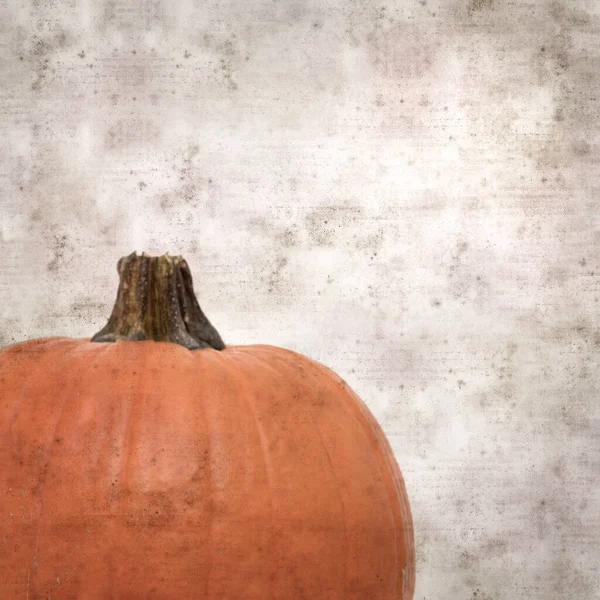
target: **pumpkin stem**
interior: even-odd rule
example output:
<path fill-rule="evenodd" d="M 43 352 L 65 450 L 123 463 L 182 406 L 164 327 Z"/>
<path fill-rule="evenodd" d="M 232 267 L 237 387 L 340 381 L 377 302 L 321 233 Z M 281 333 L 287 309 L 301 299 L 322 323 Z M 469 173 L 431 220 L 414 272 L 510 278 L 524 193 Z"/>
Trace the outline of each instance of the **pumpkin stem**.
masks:
<path fill-rule="evenodd" d="M 219 334 L 203 313 L 194 294 L 191 273 L 186 261 L 180 256 L 165 256 L 152 257 L 143 253 L 139 256 L 134 252 L 118 260 L 117 268 L 120 278 L 117 297 L 112 313 L 106 326 L 92 337 L 93 342 L 113 342 L 121 340 L 146 340 L 165 341 L 179 344 L 189 349 L 211 348 L 222 350 L 225 346 Z"/>

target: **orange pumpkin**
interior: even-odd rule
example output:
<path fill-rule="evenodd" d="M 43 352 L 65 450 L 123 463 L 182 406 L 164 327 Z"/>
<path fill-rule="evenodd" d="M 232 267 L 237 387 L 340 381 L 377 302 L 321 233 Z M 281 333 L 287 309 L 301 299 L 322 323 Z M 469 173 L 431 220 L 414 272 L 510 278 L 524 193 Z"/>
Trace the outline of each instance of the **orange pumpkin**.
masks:
<path fill-rule="evenodd" d="M 0 599 L 45 599 L 356 600 L 407 600 L 413 597 L 415 571 L 412 520 L 402 476 L 384 433 L 366 406 L 339 376 L 320 364 L 294 352 L 268 345 L 226 346 L 197 305 L 187 264 L 181 257 L 134 255 L 119 260 L 120 288 L 109 324 L 91 340 L 59 337 L 31 340 L 0 350 Z"/>

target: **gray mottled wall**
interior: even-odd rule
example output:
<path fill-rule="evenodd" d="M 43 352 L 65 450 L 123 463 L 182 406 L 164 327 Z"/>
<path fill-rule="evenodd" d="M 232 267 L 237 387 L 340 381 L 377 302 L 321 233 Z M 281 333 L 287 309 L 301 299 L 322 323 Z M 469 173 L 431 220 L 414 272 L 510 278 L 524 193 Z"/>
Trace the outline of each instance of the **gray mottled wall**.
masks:
<path fill-rule="evenodd" d="M 191 266 L 201 304 L 228 343 L 272 343 L 301 351 L 337 370 L 366 401 L 390 439 L 406 479 L 415 520 L 418 568 L 416 600 L 600 599 L 600 453 L 599 368 L 599 221 L 600 3 L 594 0 L 516 2 L 509 0 L 292 1 L 102 0 L 0 0 L 0 191 L 1 207 L 0 336 L 2 344 L 45 335 L 89 336 L 105 323 L 117 290 L 116 260 L 131 251 L 184 254 Z"/>

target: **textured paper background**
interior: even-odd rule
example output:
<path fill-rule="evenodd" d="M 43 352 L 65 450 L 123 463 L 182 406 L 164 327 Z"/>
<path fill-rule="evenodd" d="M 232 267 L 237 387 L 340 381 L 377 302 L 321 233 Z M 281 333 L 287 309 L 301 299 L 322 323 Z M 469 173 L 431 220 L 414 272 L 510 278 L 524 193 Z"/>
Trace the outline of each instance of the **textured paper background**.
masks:
<path fill-rule="evenodd" d="M 598 119 L 600 108 L 600 4 L 595 1 L 407 0 L 396 2 L 89 0 L 1 0 L 0 9 L 1 246 L 0 299 L 2 344 L 45 335 L 89 336 L 105 324 L 117 290 L 116 260 L 130 251 L 183 254 L 190 262 L 201 304 L 227 343 L 272 343 L 301 351 L 338 371 L 365 400 L 388 434 L 405 477 L 415 520 L 418 567 L 416 600 L 600 599 L 600 525 L 599 328 Z"/>

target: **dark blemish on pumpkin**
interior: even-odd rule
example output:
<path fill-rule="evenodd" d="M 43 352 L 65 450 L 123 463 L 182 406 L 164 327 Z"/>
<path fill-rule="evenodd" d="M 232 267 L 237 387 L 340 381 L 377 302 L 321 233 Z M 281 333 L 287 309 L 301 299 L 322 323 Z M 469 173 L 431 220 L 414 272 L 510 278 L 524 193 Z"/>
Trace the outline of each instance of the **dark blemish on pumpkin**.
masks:
<path fill-rule="evenodd" d="M 161 492 L 141 493 L 136 493 L 128 492 L 126 499 L 127 503 L 131 502 L 132 510 L 125 515 L 125 523 L 130 526 L 139 527 L 164 527 L 172 523 L 176 516 L 176 511 L 173 502 L 167 493 Z"/>
<path fill-rule="evenodd" d="M 189 507 L 193 507 L 196 503 L 199 498 L 197 493 L 190 492 L 186 492 L 183 498 L 185 505 Z"/>
<path fill-rule="evenodd" d="M 141 190 L 142 190 L 147 187 L 147 185 L 144 181 L 140 181 L 138 184 L 138 188 Z"/>
<path fill-rule="evenodd" d="M 78 56 L 83 59 L 84 57 L 85 59 L 85 53 L 83 49 L 79 54 L 78 52 Z"/>
<path fill-rule="evenodd" d="M 206 476 L 210 461 L 210 453 L 207 449 L 198 454 L 196 461 L 196 469 L 192 475 L 191 480 L 196 482 L 199 481 L 205 481 Z M 163 447 L 160 452 L 164 451 Z"/>

